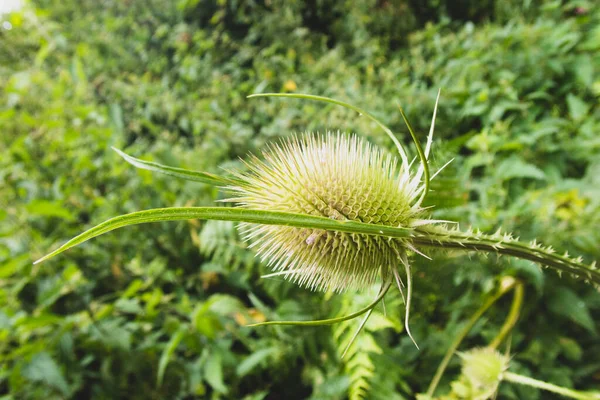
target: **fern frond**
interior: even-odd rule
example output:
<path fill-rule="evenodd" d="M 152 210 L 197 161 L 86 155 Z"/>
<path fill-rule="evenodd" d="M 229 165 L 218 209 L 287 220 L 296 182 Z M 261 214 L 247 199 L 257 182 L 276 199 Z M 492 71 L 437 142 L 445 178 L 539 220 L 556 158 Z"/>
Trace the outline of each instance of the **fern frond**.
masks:
<path fill-rule="evenodd" d="M 348 395 L 350 400 L 356 400 L 368 398 L 372 398 L 376 389 L 371 384 L 376 368 L 373 358 L 373 354 L 381 354 L 383 350 L 375 338 L 375 332 L 388 328 L 393 328 L 399 331 L 403 328 L 399 316 L 385 316 L 378 308 L 373 312 L 362 333 L 350 344 L 353 338 L 360 321 L 356 320 L 345 321 L 335 326 L 333 335 L 340 357 L 345 350 L 346 352 L 343 359 L 344 369 L 350 380 Z M 372 294 L 366 293 L 353 293 L 344 295 L 339 315 L 346 315 L 357 307 L 368 304 L 372 298 Z M 388 303 L 386 309 L 391 312 L 402 309 L 399 296 L 390 294 L 386 299 Z"/>
<path fill-rule="evenodd" d="M 199 235 L 199 249 L 202 255 L 227 267 L 228 269 L 249 268 L 256 264 L 255 254 L 247 250 L 247 246 L 239 237 L 234 223 L 230 221 L 209 220 L 204 225 Z"/>

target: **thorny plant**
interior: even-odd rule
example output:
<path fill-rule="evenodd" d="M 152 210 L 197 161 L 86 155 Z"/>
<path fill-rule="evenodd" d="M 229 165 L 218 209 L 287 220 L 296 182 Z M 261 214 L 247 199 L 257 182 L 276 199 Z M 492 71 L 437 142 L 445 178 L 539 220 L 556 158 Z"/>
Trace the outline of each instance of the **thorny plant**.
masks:
<path fill-rule="evenodd" d="M 595 285 L 600 285 L 600 273 L 594 263 L 586 265 L 580 257 L 572 258 L 567 254 L 558 254 L 550 247 L 545 247 L 535 241 L 524 243 L 507 233 L 484 234 L 478 230 L 461 231 L 455 223 L 430 218 L 430 209 L 421 206 L 429 191 L 430 182 L 449 162 L 431 175 L 429 162 L 439 96 L 438 92 L 429 133 L 424 148 L 402 109 L 400 113 L 413 140 L 420 163 L 415 169 L 405 150 L 391 130 L 371 114 L 353 105 L 331 98 L 302 94 L 256 94 L 248 97 L 284 97 L 313 100 L 342 106 L 369 118 L 385 131 L 397 148 L 400 160 L 355 136 L 329 132 L 323 135 L 300 135 L 266 149 L 262 159 L 252 155 L 245 163 L 247 172 L 230 171 L 224 176 L 172 167 L 137 159 L 115 149 L 118 154 L 134 166 L 180 178 L 219 186 L 232 196 L 224 201 L 235 203 L 234 207 L 175 207 L 145 210 L 112 218 L 86 231 L 37 261 L 41 262 L 92 238 L 124 226 L 143 223 L 192 219 L 236 220 L 244 237 L 273 271 L 269 276 L 281 276 L 304 287 L 316 290 L 340 292 L 365 289 L 378 279 L 382 282 L 378 295 L 367 307 L 344 317 L 313 321 L 270 321 L 253 325 L 327 325 L 365 315 L 346 351 L 363 327 L 375 307 L 394 283 L 400 291 L 405 304 L 405 326 L 407 333 L 416 345 L 409 328 L 409 318 L 412 293 L 412 275 L 410 257 L 413 253 L 430 258 L 422 252 L 426 247 L 492 253 L 525 259 L 556 270 L 561 274 L 565 272 Z"/>

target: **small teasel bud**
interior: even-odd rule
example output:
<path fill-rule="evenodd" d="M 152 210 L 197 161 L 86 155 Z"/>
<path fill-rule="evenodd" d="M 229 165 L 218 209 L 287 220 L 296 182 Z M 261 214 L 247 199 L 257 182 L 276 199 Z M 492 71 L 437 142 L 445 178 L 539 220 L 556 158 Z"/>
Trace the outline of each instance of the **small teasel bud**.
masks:
<path fill-rule="evenodd" d="M 491 348 L 477 348 L 464 353 L 458 353 L 462 360 L 462 375 L 470 385 L 471 395 L 473 399 L 486 399 L 493 395 L 497 389 L 505 371 L 508 369 L 509 357 L 502 354 Z"/>

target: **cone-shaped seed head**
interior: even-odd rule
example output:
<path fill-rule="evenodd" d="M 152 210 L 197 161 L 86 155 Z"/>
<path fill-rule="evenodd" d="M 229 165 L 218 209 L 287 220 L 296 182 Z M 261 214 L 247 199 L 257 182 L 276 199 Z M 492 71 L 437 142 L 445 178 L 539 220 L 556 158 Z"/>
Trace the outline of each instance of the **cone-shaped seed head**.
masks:
<path fill-rule="evenodd" d="M 254 156 L 247 162 L 248 172 L 237 175 L 244 183 L 226 188 L 236 197 L 229 199 L 246 208 L 307 214 L 339 220 L 348 220 L 406 228 L 421 215 L 422 208 L 411 205 L 422 189 L 409 175 L 407 166 L 398 167 L 396 159 L 355 136 L 329 133 L 325 135 L 304 135 L 269 148 L 263 153 L 264 161 Z M 286 278 L 310 289 L 339 291 L 365 288 L 374 282 L 381 269 L 387 270 L 398 265 L 400 255 L 404 253 L 407 243 L 405 239 L 393 239 L 375 236 L 289 227 L 248 224 L 241 224 L 241 230 L 269 266 Z"/>

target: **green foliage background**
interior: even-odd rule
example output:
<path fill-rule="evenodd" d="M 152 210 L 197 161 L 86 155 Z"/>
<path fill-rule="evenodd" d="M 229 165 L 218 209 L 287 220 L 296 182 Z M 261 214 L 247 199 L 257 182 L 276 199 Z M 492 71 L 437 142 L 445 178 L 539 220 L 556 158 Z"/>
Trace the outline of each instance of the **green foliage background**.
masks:
<path fill-rule="evenodd" d="M 588 261 L 600 258 L 600 8 L 588 1 L 391 1 L 277 0 L 264 1 L 184 0 L 35 0 L 23 10 L 3 17 L 13 28 L 0 24 L 0 390 L 1 399 L 163 399 L 342 399 L 347 398 L 408 399 L 425 390 L 453 335 L 493 288 L 500 274 L 513 274 L 526 282 L 525 306 L 511 341 L 512 365 L 517 372 L 564 386 L 585 389 L 600 389 L 600 294 L 592 287 L 518 260 L 472 257 L 452 253 L 432 254 L 434 262 L 415 256 L 415 296 L 411 328 L 422 350 L 415 349 L 402 328 L 403 307 L 398 295 L 388 296 L 386 316 L 379 309 L 347 357 L 340 360 L 340 350 L 356 323 L 317 328 L 243 327 L 263 319 L 315 319 L 346 313 L 368 303 L 375 292 L 333 296 L 311 293 L 279 279 L 259 279 L 267 271 L 239 239 L 232 223 L 195 221 L 134 227 L 104 236 L 47 263 L 32 267 L 33 261 L 86 228 L 118 214 L 157 206 L 211 205 L 223 195 L 213 187 L 170 179 L 132 168 L 109 149 L 113 145 L 145 159 L 186 168 L 216 172 L 224 168 L 242 168 L 239 158 L 291 133 L 331 129 L 358 132 L 376 144 L 391 148 L 391 142 L 372 122 L 342 109 L 294 100 L 244 98 L 254 92 L 293 91 L 340 98 L 374 112 L 411 144 L 395 105 L 401 102 L 418 132 L 427 133 L 437 89 L 442 88 L 433 164 L 456 158 L 434 184 L 435 215 L 492 232 L 499 227 L 583 256 Z M 505 298 L 478 324 L 463 347 L 485 345 L 494 337 L 510 305 Z M 502 399 L 552 399 L 534 390 L 503 384 L 499 392 Z M 442 394 L 459 370 L 455 359 L 439 388 Z"/>

